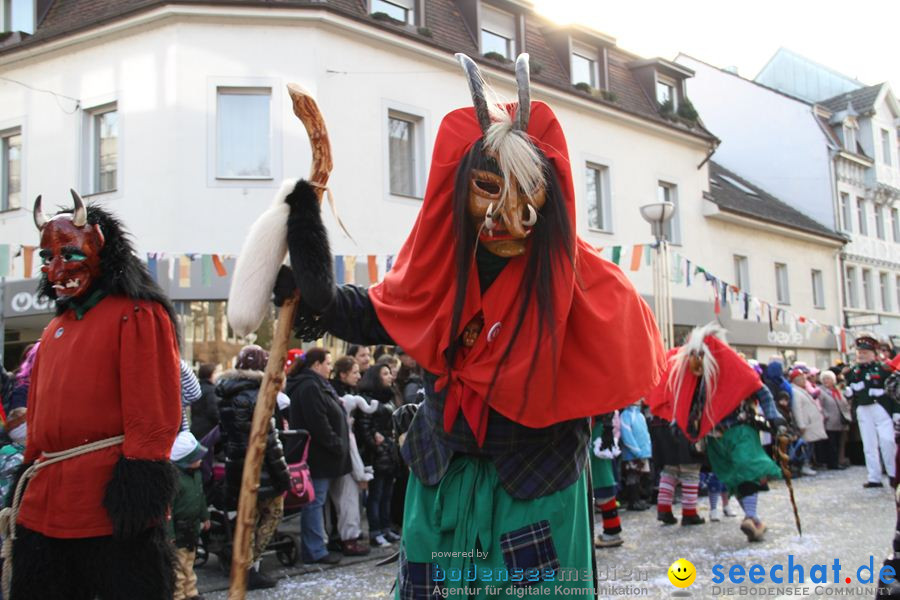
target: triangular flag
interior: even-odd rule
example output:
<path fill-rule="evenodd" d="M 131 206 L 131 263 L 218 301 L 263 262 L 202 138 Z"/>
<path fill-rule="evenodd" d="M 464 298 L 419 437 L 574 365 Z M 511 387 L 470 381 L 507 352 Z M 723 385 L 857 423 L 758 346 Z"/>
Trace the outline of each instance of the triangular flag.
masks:
<path fill-rule="evenodd" d="M 189 255 L 179 255 L 179 287 L 185 288 L 186 287 L 190 287 L 191 283 L 191 261 Z"/>
<path fill-rule="evenodd" d="M 206 287 L 211 286 L 211 282 L 213 267 L 212 256 L 204 253 L 201 257 L 201 284 Z"/>
<path fill-rule="evenodd" d="M 392 269 L 394 260 L 394 255 L 388 255 L 386 259 L 386 273 L 390 271 Z"/>
<path fill-rule="evenodd" d="M 651 264 L 652 259 L 652 255 L 651 251 L 652 247 L 650 244 L 646 244 L 645 247 L 645 266 L 650 266 Z"/>
<path fill-rule="evenodd" d="M 356 255 L 348 255 L 344 256 L 345 268 L 345 279 L 347 284 L 355 284 Z"/>
<path fill-rule="evenodd" d="M 617 245 L 612 247 L 612 262 L 617 265 L 619 265 L 621 256 L 622 247 Z"/>
<path fill-rule="evenodd" d="M 24 276 L 26 279 L 31 278 L 32 274 L 33 260 L 33 255 L 36 248 L 35 246 L 23 246 L 24 258 Z"/>
<path fill-rule="evenodd" d="M 370 286 L 376 284 L 378 281 L 378 274 L 377 257 L 374 255 L 368 255 L 367 259 L 368 263 L 368 270 L 369 284 Z"/>
<path fill-rule="evenodd" d="M 158 262 L 155 253 L 147 253 L 147 267 L 151 277 L 154 281 L 158 281 Z"/>
<path fill-rule="evenodd" d="M 214 268 L 216 272 L 218 277 L 223 277 L 227 276 L 227 272 L 222 260 L 218 254 L 212 254 L 212 261 Z"/>
<path fill-rule="evenodd" d="M 334 264 L 336 283 L 339 285 L 343 285 L 345 281 L 345 267 L 344 263 L 343 256 L 339 255 L 334 256 Z"/>
<path fill-rule="evenodd" d="M 631 259 L 630 264 L 630 271 L 637 271 L 639 270 L 644 247 L 641 243 L 633 246 Z"/>
<path fill-rule="evenodd" d="M 10 246 L 7 244 L 0 244 L 0 277 L 8 277 L 10 270 Z"/>

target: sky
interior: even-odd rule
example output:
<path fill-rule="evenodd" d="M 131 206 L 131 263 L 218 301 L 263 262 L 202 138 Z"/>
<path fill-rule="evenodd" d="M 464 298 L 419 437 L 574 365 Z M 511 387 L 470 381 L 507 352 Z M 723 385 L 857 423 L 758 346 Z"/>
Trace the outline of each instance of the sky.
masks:
<path fill-rule="evenodd" d="M 660 56 L 672 60 L 680 51 L 718 67 L 736 67 L 741 76 L 752 80 L 780 46 L 784 47 L 868 85 L 889 81 L 895 94 L 900 93 L 900 46 L 897 42 L 900 23 L 900 0 L 855 0 L 842 2 L 801 0 L 533 0 L 537 11 L 562 23 L 573 22 L 587 25 L 615 38 L 619 47 L 645 58 Z"/>

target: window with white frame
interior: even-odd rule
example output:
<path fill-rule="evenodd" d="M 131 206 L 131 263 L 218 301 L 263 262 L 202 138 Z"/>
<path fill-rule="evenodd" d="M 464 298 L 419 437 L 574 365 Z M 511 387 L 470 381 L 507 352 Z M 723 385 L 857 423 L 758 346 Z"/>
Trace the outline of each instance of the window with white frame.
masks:
<path fill-rule="evenodd" d="M 380 13 L 386 14 L 393 19 L 410 24 L 415 24 L 415 0 L 371 0 L 371 14 Z"/>
<path fill-rule="evenodd" d="M 0 211 L 12 210 L 21 207 L 21 173 L 22 137 L 20 127 L 0 132 L 0 178 Z"/>
<path fill-rule="evenodd" d="M 389 193 L 396 195 L 414 197 L 422 197 L 421 182 L 422 178 L 420 171 L 424 161 L 422 154 L 423 144 L 421 140 L 423 126 L 422 117 L 396 111 L 388 110 L 388 151 L 389 173 Z"/>
<path fill-rule="evenodd" d="M 900 243 L 900 213 L 897 208 L 891 208 L 890 211 L 891 216 L 892 238 L 895 243 Z"/>
<path fill-rule="evenodd" d="M 842 230 L 846 232 L 853 232 L 852 221 L 852 208 L 849 194 L 845 192 L 840 192 L 841 225 Z"/>
<path fill-rule="evenodd" d="M 845 270 L 845 302 L 849 308 L 859 308 L 857 277 L 857 269 L 853 266 L 847 266 Z"/>
<path fill-rule="evenodd" d="M 787 265 L 783 263 L 775 263 L 776 289 L 777 302 L 780 304 L 790 304 L 790 299 L 789 289 L 788 270 Z"/>
<path fill-rule="evenodd" d="M 481 3 L 480 7 L 481 27 L 481 52 L 483 56 L 489 53 L 497 53 L 509 60 L 514 60 L 516 48 L 515 42 L 516 38 L 516 20 L 514 15 Z"/>
<path fill-rule="evenodd" d="M 868 235 L 868 220 L 866 205 L 866 201 L 861 197 L 857 197 L 857 213 L 859 232 L 862 235 Z"/>
<path fill-rule="evenodd" d="M 735 279 L 735 284 L 742 292 L 749 292 L 749 262 L 747 256 L 733 255 Z"/>
<path fill-rule="evenodd" d="M 823 274 L 821 270 L 813 269 L 811 271 L 811 278 L 813 297 L 813 301 L 814 307 L 820 309 L 825 308 L 825 298 L 824 291 Z"/>
<path fill-rule="evenodd" d="M 657 73 L 656 80 L 656 92 L 657 102 L 662 105 L 666 104 L 666 102 L 670 102 L 673 109 L 677 109 L 677 99 L 675 91 L 675 84 L 674 80 L 661 76 Z"/>
<path fill-rule="evenodd" d="M 862 281 L 862 291 L 864 306 L 865 309 L 870 310 L 874 309 L 873 289 L 872 272 L 870 269 L 861 269 Z"/>
<path fill-rule="evenodd" d="M 272 179 L 272 171 L 271 87 L 225 87 L 219 86 L 217 90 L 216 125 L 216 179 Z"/>
<path fill-rule="evenodd" d="M 572 46 L 571 65 L 571 82 L 574 86 L 580 83 L 585 83 L 594 88 L 598 88 L 597 50 L 591 47 L 581 44 L 577 42 L 573 42 Z"/>
<path fill-rule="evenodd" d="M 672 218 L 665 224 L 664 231 L 664 235 L 669 242 L 676 245 L 681 243 L 680 218 L 680 213 L 678 200 L 677 187 L 675 184 L 659 181 L 658 184 L 658 202 L 671 202 L 674 206 L 674 212 Z"/>
<path fill-rule="evenodd" d="M 889 167 L 892 163 L 891 156 L 891 150 L 892 146 L 890 138 L 890 131 L 885 129 L 881 129 L 882 153 L 882 162 Z"/>
<path fill-rule="evenodd" d="M 609 170 L 607 166 L 588 162 L 586 166 L 586 182 L 588 219 L 589 229 L 612 232 L 610 187 L 609 180 Z"/>
<path fill-rule="evenodd" d="M 884 209 L 883 205 L 878 205 L 874 207 L 875 213 L 876 235 L 878 239 L 886 240 L 885 228 Z"/>
<path fill-rule="evenodd" d="M 87 161 L 87 175 L 85 186 L 89 193 L 95 194 L 113 192 L 118 188 L 119 136 L 119 117 L 116 104 L 112 103 L 90 109 L 85 111 L 85 123 L 87 135 L 85 142 Z"/>
<path fill-rule="evenodd" d="M 36 18 L 36 0 L 0 0 L 0 32 L 22 32 L 30 34 L 34 33 Z"/>
<path fill-rule="evenodd" d="M 879 272 L 879 281 L 881 301 L 881 307 L 884 312 L 892 312 L 891 297 L 888 272 Z"/>

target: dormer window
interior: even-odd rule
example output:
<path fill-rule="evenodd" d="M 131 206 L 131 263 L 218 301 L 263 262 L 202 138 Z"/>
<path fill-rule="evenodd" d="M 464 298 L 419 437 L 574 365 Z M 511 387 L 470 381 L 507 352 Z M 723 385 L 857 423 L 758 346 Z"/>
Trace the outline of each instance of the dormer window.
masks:
<path fill-rule="evenodd" d="M 482 4 L 480 16 L 481 24 L 481 55 L 496 53 L 508 60 L 514 60 L 516 50 L 515 41 L 516 21 L 514 15 L 497 9 L 493 7 Z"/>
<path fill-rule="evenodd" d="M 34 33 L 36 18 L 36 11 L 35 0 L 0 0 L 0 32 L 22 32 L 30 34 Z"/>
<path fill-rule="evenodd" d="M 573 41 L 572 45 L 571 64 L 571 83 L 574 85 L 583 84 L 587 84 L 592 88 L 598 88 L 598 66 L 596 58 L 598 54 L 597 50 L 588 46 Z"/>
<path fill-rule="evenodd" d="M 409 24 L 415 24 L 415 0 L 371 0 L 371 14 L 382 13 L 387 15 L 396 21 L 400 21 Z"/>
<path fill-rule="evenodd" d="M 672 110 L 677 110 L 677 96 L 675 92 L 675 81 L 657 74 L 656 83 L 656 97 L 657 101 L 661 106 L 666 104 L 667 102 L 671 103 Z"/>

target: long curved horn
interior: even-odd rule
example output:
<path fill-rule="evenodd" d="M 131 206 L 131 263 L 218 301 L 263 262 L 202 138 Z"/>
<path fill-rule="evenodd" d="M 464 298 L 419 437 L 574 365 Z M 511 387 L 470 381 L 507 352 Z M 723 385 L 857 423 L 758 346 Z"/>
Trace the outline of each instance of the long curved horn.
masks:
<path fill-rule="evenodd" d="M 468 82 L 474 105 L 478 122 L 483 133 L 486 133 L 491 124 L 490 116 L 487 102 L 484 91 L 484 81 L 477 65 L 466 55 L 462 53 L 458 53 L 455 55 L 466 73 Z"/>
<path fill-rule="evenodd" d="M 518 129 L 524 132 L 527 132 L 530 115 L 530 78 L 529 53 L 523 53 L 518 56 L 516 63 L 516 78 L 517 82 L 519 103 L 517 117 Z"/>
<path fill-rule="evenodd" d="M 38 195 L 35 201 L 33 209 L 33 214 L 34 222 L 38 230 L 42 230 L 49 220 L 42 210 L 42 196 Z"/>
<path fill-rule="evenodd" d="M 76 227 L 83 227 L 87 222 L 87 218 L 86 209 L 83 201 L 79 194 L 73 189 L 69 189 L 73 198 L 75 210 L 74 211 L 73 222 Z"/>

